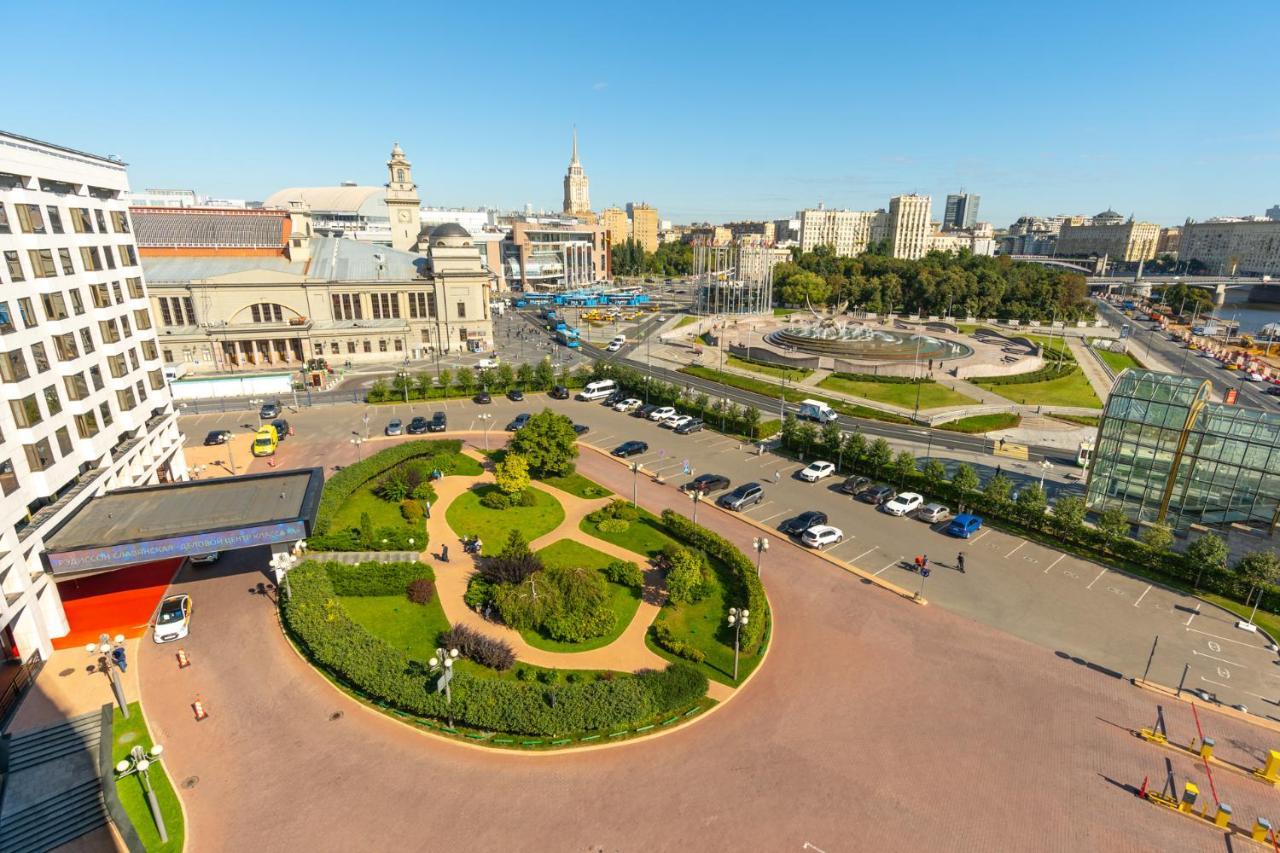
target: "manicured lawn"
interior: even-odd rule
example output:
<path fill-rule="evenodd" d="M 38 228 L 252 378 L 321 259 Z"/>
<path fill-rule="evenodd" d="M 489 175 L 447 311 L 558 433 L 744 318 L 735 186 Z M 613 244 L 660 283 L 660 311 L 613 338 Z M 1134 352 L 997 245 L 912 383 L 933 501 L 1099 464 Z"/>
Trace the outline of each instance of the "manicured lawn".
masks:
<path fill-rule="evenodd" d="M 530 492 L 534 497 L 534 505 L 530 507 L 515 506 L 502 510 L 490 509 L 481 505 L 479 498 L 498 487 L 492 485 L 485 485 L 470 490 L 461 495 L 447 508 L 446 519 L 452 530 L 460 537 L 479 536 L 483 542 L 483 553 L 492 554 L 501 549 L 512 529 L 519 530 L 528 542 L 558 527 L 564 518 L 564 509 L 553 496 L 537 488 L 531 488 Z"/>
<path fill-rule="evenodd" d="M 574 472 L 566 476 L 543 478 L 539 481 L 581 498 L 591 499 L 605 497 L 611 495 L 611 491 L 578 473 Z"/>
<path fill-rule="evenodd" d="M 690 325 L 697 321 L 699 318 L 695 316 L 689 315 L 681 318 L 674 328 L 677 329 Z"/>
<path fill-rule="evenodd" d="M 887 383 L 853 379 L 840 374 L 832 374 L 818 383 L 818 387 L 887 404 L 910 408 L 915 408 L 917 391 L 919 391 L 919 406 L 921 410 L 949 406 L 961 406 L 976 403 L 974 399 L 935 382 L 926 382 L 918 384 Z"/>
<path fill-rule="evenodd" d="M 1102 404 L 1079 367 L 1074 365 L 1056 378 L 1037 382 L 1002 384 L 998 385 L 984 382 L 980 379 L 973 379 L 975 384 L 1014 402 L 1026 405 L 1054 405 L 1090 408 L 1101 408 Z"/>
<path fill-rule="evenodd" d="M 156 793 L 169 841 L 163 844 L 148 805 L 141 778 L 137 773 L 116 781 L 116 790 L 120 800 L 146 850 L 178 853 L 184 846 L 185 826 L 177 794 L 167 774 L 163 760 L 152 764 L 148 771 L 149 780 Z M 117 707 L 114 712 L 112 754 L 113 764 L 128 757 L 131 749 L 137 745 L 149 750 L 153 743 L 148 733 L 140 705 L 135 702 L 130 704 L 130 719 L 124 719 Z"/>
<path fill-rule="evenodd" d="M 775 317 L 781 317 L 796 313 L 800 309 L 784 308 L 774 308 L 773 313 Z"/>
<path fill-rule="evenodd" d="M 1021 416 L 1014 413 L 993 413 L 995 414 L 973 416 L 952 421 L 937 425 L 937 429 L 973 434 L 1016 427 L 1021 423 Z"/>
<path fill-rule="evenodd" d="M 407 526 L 405 520 L 400 512 L 398 504 L 378 498 L 372 491 L 374 483 L 370 482 L 360 487 L 340 506 L 333 519 L 331 529 L 338 530 L 360 527 L 361 514 L 368 512 L 374 528 Z"/>
<path fill-rule="evenodd" d="M 787 401 L 795 403 L 808 398 L 815 399 L 826 403 L 838 412 L 849 416 L 903 424 L 910 423 L 910 418 L 861 406 L 841 400 L 814 395 L 812 389 L 788 387 L 784 390 L 782 385 L 760 379 L 722 372 L 709 368 L 697 366 L 680 367 L 680 372 L 777 399 L 784 396 Z"/>
<path fill-rule="evenodd" d="M 677 543 L 663 528 L 660 519 L 643 509 L 638 509 L 641 518 L 631 523 L 627 530 L 619 533 L 608 533 L 600 531 L 595 524 L 585 519 L 581 523 L 580 527 L 583 532 L 632 551 L 646 558 L 652 558 L 668 544 Z"/>
<path fill-rule="evenodd" d="M 726 355 L 726 364 L 738 368 L 780 379 L 784 378 L 793 382 L 802 380 L 811 374 L 812 370 L 805 368 L 789 368 L 771 365 L 755 361 L 751 361 L 732 355 Z"/>
<path fill-rule="evenodd" d="M 426 605 L 413 604 L 405 595 L 386 595 L 382 596 L 342 596 L 338 599 L 352 619 L 371 633 L 420 662 L 429 660 L 437 647 L 437 637 L 451 628 L 437 597 Z"/>
<path fill-rule="evenodd" d="M 520 633 L 528 643 L 536 648 L 554 652 L 572 652 L 587 651 L 605 646 L 614 641 L 630 623 L 640 603 L 639 591 L 613 583 L 608 583 L 610 609 L 614 615 L 613 629 L 607 634 L 578 643 L 562 642 L 543 636 L 534 630 L 525 630 Z M 614 560 L 610 556 L 571 539 L 562 539 L 540 550 L 538 554 L 546 567 L 583 567 L 601 570 Z"/>
<path fill-rule="evenodd" d="M 733 634 L 726 623 L 729 606 L 741 606 L 743 602 L 727 601 L 725 590 L 728 581 L 723 575 L 724 570 L 713 561 L 720 582 L 712 593 L 700 601 L 690 604 L 665 604 L 654 622 L 666 624 L 674 633 L 676 639 L 696 647 L 706 655 L 705 662 L 695 665 L 711 679 L 733 686 Z M 739 665 L 739 682 L 757 666 L 761 657 L 757 655 L 741 655 Z M 683 659 L 663 650 L 646 637 L 648 647 L 668 660 L 679 661 Z"/>
<path fill-rule="evenodd" d="M 1055 419 L 1090 427 L 1097 427 L 1100 422 L 1100 417 L 1094 416 L 1072 415 L 1056 414 L 1051 416 Z"/>
<path fill-rule="evenodd" d="M 1131 355 L 1126 352 L 1117 352 L 1101 349 L 1094 349 L 1098 356 L 1106 363 L 1113 373 L 1118 374 L 1122 371 L 1129 368 L 1142 369 L 1142 364 Z"/>

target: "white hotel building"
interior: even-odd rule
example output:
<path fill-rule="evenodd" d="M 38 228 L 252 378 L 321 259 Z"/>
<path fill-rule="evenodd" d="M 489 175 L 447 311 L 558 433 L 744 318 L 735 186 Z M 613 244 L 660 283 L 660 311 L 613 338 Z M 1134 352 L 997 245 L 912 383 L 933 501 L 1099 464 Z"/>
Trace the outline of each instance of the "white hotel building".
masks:
<path fill-rule="evenodd" d="M 0 642 L 0 666 L 51 653 L 51 640 L 68 632 L 57 588 L 41 562 L 45 538 L 92 497 L 113 489 L 187 478 L 181 440 L 165 379 L 127 206 L 128 179 L 124 163 L 0 131 Z"/>

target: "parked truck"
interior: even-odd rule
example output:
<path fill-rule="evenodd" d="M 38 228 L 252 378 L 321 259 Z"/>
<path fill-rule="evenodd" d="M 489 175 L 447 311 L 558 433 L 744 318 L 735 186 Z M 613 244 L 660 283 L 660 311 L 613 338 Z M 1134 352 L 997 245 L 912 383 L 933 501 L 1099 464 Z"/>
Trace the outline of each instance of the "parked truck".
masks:
<path fill-rule="evenodd" d="M 798 406 L 797 418 L 803 420 L 809 420 L 824 424 L 837 420 L 838 414 L 826 403 L 810 399 L 805 399 Z"/>

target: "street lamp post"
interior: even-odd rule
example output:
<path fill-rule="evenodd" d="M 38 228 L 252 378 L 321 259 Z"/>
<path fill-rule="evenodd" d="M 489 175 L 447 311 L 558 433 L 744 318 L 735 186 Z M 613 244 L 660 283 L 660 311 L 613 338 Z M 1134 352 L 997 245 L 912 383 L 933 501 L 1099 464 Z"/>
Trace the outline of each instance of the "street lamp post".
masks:
<path fill-rule="evenodd" d="M 930 574 L 931 570 L 926 566 L 922 566 L 920 569 L 920 576 L 921 578 L 919 587 L 915 597 L 916 600 L 922 600 L 925 581 Z"/>
<path fill-rule="evenodd" d="M 362 454 L 361 447 L 365 440 L 359 436 L 350 439 L 350 443 L 357 449 L 357 460 L 358 462 L 362 461 Z"/>
<path fill-rule="evenodd" d="M 749 612 L 746 608 L 740 609 L 729 607 L 728 625 L 735 630 L 734 638 L 734 665 L 733 680 L 737 683 L 739 672 L 740 636 L 741 627 L 749 622 Z"/>
<path fill-rule="evenodd" d="M 292 552 L 280 552 L 273 555 L 269 563 L 275 576 L 277 589 L 283 589 L 286 597 L 290 595 L 288 580 L 288 574 L 300 561 L 303 553 L 307 547 L 307 542 L 300 540 L 294 544 Z"/>
<path fill-rule="evenodd" d="M 1043 493 L 1045 479 L 1048 471 L 1053 469 L 1053 465 L 1047 458 L 1040 461 L 1040 466 L 1042 469 L 1042 474 L 1040 480 L 1040 488 Z"/>
<path fill-rule="evenodd" d="M 454 724 L 451 710 L 451 684 L 454 663 L 460 654 L 456 648 L 450 649 L 438 648 L 434 656 L 428 662 L 432 671 L 439 674 L 436 687 L 436 692 L 444 692 L 446 696 L 447 716 L 450 729 L 454 728 Z"/>
<path fill-rule="evenodd" d="M 98 656 L 98 665 L 100 670 L 108 674 L 114 695 L 123 717 L 128 720 L 130 714 L 118 670 L 127 669 L 127 662 L 123 635 L 118 634 L 113 638 L 102 632 L 97 643 L 90 643 L 85 646 L 87 653 Z"/>
<path fill-rule="evenodd" d="M 484 423 L 485 421 L 484 441 L 486 453 L 489 449 L 489 441 L 488 437 L 490 427 L 491 429 L 493 415 L 490 413 L 482 413 L 478 416 Z"/>
<path fill-rule="evenodd" d="M 637 503 L 638 473 L 641 466 L 637 461 L 630 464 L 633 475 L 633 491 L 632 504 L 634 508 Z"/>
<path fill-rule="evenodd" d="M 693 509 L 692 520 L 695 525 L 697 522 L 697 515 L 698 507 L 704 496 L 700 489 L 696 488 L 690 492 L 690 498 L 693 504 Z"/>
<path fill-rule="evenodd" d="M 757 575 L 760 576 L 761 572 L 761 562 L 763 553 L 769 549 L 769 541 L 767 537 L 762 536 L 753 538 L 753 545 L 757 554 Z"/>
<path fill-rule="evenodd" d="M 143 787 L 151 814 L 156 825 L 161 842 L 165 844 L 169 841 L 166 827 L 156 794 L 149 778 L 149 767 L 161 760 L 163 749 L 162 744 L 153 744 L 148 751 L 139 745 L 132 748 L 128 758 L 123 759 L 115 765 L 117 781 L 130 775 L 137 774 Z"/>

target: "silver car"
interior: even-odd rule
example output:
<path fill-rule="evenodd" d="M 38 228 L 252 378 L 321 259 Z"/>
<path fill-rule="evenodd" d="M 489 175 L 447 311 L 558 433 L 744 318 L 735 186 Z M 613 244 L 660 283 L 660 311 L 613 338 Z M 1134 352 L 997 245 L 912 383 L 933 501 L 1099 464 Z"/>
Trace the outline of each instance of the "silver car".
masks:
<path fill-rule="evenodd" d="M 919 510 L 916 517 L 920 520 L 930 524 L 941 522 L 949 518 L 951 515 L 949 508 L 938 503 L 929 503 Z"/>

